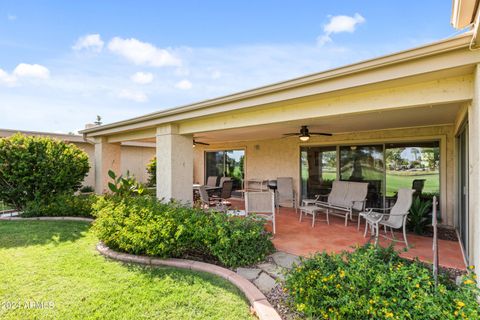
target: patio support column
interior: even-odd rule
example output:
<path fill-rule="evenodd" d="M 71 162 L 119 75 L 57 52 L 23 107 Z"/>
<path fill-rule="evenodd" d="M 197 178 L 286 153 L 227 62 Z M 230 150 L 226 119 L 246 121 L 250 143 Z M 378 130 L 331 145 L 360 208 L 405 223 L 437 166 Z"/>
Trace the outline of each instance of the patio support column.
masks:
<path fill-rule="evenodd" d="M 121 143 L 108 143 L 107 137 L 95 138 L 95 192 L 98 194 L 104 193 L 109 191 L 108 187 L 108 183 L 110 179 L 108 175 L 108 171 L 110 170 L 114 171 L 117 175 L 121 174 Z"/>
<path fill-rule="evenodd" d="M 157 128 L 156 137 L 157 176 L 157 198 L 167 200 L 174 199 L 184 203 L 193 203 L 193 198 L 192 186 L 193 182 L 193 135 L 180 135 L 178 132 L 178 126 L 174 124 L 169 124 Z"/>
<path fill-rule="evenodd" d="M 479 197 L 480 187 L 480 66 L 478 63 L 474 72 L 474 93 L 471 105 L 469 111 L 469 196 L 469 215 L 470 235 L 469 239 L 471 248 L 470 259 L 469 263 L 475 265 L 477 274 L 480 270 L 480 201 Z"/>

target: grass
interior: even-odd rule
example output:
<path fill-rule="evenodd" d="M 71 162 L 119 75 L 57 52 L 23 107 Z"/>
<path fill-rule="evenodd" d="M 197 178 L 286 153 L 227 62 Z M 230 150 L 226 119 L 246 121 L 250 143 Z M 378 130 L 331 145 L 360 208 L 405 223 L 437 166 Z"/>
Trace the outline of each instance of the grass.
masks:
<path fill-rule="evenodd" d="M 96 252 L 95 245 L 98 241 L 92 233 L 88 223 L 63 221 L 2 221 L 0 225 L 0 274 L 2 278 L 0 285 L 0 319 L 7 319 L 252 319 L 247 302 L 238 289 L 224 279 L 208 274 L 169 268 L 153 268 L 127 265 L 105 259 Z M 25 308 L 25 303 L 34 303 L 43 303 L 45 308 Z M 7 308 L 7 304 L 20 302 L 20 308 Z"/>

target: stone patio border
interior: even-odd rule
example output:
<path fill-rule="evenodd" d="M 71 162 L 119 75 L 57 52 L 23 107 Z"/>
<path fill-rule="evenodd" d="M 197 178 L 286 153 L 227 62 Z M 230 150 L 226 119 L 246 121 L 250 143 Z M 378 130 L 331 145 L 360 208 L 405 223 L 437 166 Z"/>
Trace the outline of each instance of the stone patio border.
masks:
<path fill-rule="evenodd" d="M 233 271 L 216 265 L 192 260 L 182 259 L 162 259 L 145 256 L 141 256 L 117 252 L 111 249 L 102 243 L 99 243 L 96 248 L 103 255 L 114 260 L 121 261 L 127 263 L 133 263 L 154 266 L 166 266 L 210 273 L 221 277 L 229 281 L 242 291 L 250 303 L 260 320 L 282 320 L 277 312 L 268 301 L 264 294 L 253 284 Z"/>
<path fill-rule="evenodd" d="M 52 221 L 77 221 L 88 222 L 92 222 L 95 220 L 91 218 L 81 217 L 71 217 L 67 216 L 63 217 L 32 217 L 24 218 L 16 216 L 12 217 L 0 217 L 0 220 L 13 221 L 31 221 L 35 220 Z"/>

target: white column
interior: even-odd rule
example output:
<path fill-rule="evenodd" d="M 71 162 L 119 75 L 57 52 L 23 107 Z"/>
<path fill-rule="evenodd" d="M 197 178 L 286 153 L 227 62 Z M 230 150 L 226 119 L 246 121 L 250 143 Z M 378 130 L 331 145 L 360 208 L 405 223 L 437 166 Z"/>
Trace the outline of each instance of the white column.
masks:
<path fill-rule="evenodd" d="M 470 254 L 471 259 L 470 264 L 476 265 L 476 273 L 480 272 L 480 187 L 480 65 L 477 65 L 474 72 L 474 96 L 469 111 L 469 196 L 469 210 Z"/>
<path fill-rule="evenodd" d="M 156 139 L 157 175 L 157 197 L 166 201 L 173 199 L 186 203 L 193 203 L 193 198 L 192 186 L 193 182 L 193 135 L 182 135 L 178 134 L 178 125 L 169 124 L 157 128 Z"/>
<path fill-rule="evenodd" d="M 110 170 L 114 171 L 117 175 L 121 175 L 121 147 L 120 143 L 108 143 L 107 137 L 95 138 L 95 192 L 98 194 L 109 192 L 108 183 L 110 181 L 110 177 L 108 175 L 108 171 Z"/>

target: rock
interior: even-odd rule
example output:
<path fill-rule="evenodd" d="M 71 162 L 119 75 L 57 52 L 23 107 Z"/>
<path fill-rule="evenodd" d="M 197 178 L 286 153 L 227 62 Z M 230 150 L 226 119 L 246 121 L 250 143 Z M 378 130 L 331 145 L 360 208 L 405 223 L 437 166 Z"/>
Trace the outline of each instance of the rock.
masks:
<path fill-rule="evenodd" d="M 268 274 L 283 281 L 284 280 L 284 276 L 283 274 L 284 270 L 280 267 L 272 263 L 262 263 L 264 264 L 259 264 L 258 267 Z"/>
<path fill-rule="evenodd" d="M 238 268 L 236 272 L 237 272 L 237 274 L 246 279 L 251 281 L 257 278 L 262 270 L 258 268 Z"/>
<path fill-rule="evenodd" d="M 272 258 L 276 264 L 284 268 L 291 269 L 293 266 L 293 264 L 299 264 L 300 260 L 298 256 L 291 254 L 283 252 L 278 251 L 271 255 Z"/>
<path fill-rule="evenodd" d="M 258 289 L 264 293 L 268 293 L 269 292 L 274 288 L 275 288 L 277 284 L 273 278 L 265 273 L 266 272 L 262 272 L 258 278 L 253 281 L 253 282 L 258 288 Z"/>

